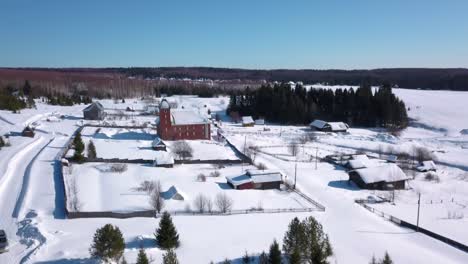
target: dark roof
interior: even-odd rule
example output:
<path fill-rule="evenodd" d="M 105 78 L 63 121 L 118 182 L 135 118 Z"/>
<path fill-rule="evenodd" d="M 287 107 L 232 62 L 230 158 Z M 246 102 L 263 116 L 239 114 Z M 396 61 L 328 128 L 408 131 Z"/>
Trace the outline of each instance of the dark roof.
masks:
<path fill-rule="evenodd" d="M 104 108 L 100 102 L 93 102 L 93 103 L 86 107 L 83 111 L 88 111 L 96 107 L 100 110 L 104 111 Z"/>

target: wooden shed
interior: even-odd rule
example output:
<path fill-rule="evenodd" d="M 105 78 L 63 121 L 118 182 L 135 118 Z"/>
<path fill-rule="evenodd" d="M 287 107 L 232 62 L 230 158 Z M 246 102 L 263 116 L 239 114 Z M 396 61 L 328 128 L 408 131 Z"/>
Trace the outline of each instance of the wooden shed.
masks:
<path fill-rule="evenodd" d="M 104 108 L 101 103 L 97 102 L 94 102 L 91 104 L 83 110 L 83 113 L 84 119 L 89 120 L 103 120 L 105 116 L 105 113 Z"/>
<path fill-rule="evenodd" d="M 363 168 L 354 170 L 348 172 L 349 176 L 349 180 L 353 181 L 357 185 L 361 188 L 365 189 L 380 190 L 405 189 L 405 185 L 406 181 L 410 179 L 397 165 L 393 164 L 387 164 L 385 165 L 367 168 Z"/>
<path fill-rule="evenodd" d="M 28 137 L 33 137 L 35 136 L 34 129 L 32 127 L 28 126 L 26 126 L 23 130 L 21 134 L 23 135 L 21 136 Z"/>

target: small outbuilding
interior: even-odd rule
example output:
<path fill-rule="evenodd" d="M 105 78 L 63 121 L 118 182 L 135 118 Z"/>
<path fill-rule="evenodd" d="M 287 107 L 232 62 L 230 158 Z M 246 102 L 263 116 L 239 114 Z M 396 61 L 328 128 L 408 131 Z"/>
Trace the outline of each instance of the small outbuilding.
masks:
<path fill-rule="evenodd" d="M 93 102 L 93 103 L 86 107 L 83 111 L 83 113 L 84 119 L 89 120 L 103 120 L 105 116 L 105 113 L 104 108 L 100 102 Z"/>
<path fill-rule="evenodd" d="M 265 125 L 265 120 L 263 119 L 256 119 L 255 121 L 255 125 Z"/>
<path fill-rule="evenodd" d="M 30 126 L 26 126 L 23 130 L 22 133 L 21 133 L 23 137 L 34 137 L 35 135 L 34 129 Z"/>
<path fill-rule="evenodd" d="M 252 180 L 248 175 L 244 174 L 242 175 L 236 176 L 226 177 L 228 185 L 229 185 L 234 189 L 240 190 L 249 189 L 253 189 L 254 187 L 253 181 Z"/>
<path fill-rule="evenodd" d="M 460 129 L 460 134 L 463 135 L 468 135 L 468 129 L 462 129 L 461 131 Z"/>
<path fill-rule="evenodd" d="M 317 119 L 310 123 L 310 128 L 314 130 L 326 132 L 346 132 L 349 128 L 348 124 L 347 124 L 343 122 L 328 122 L 321 120 Z"/>
<path fill-rule="evenodd" d="M 277 171 L 269 170 L 247 170 L 245 174 L 237 176 L 226 177 L 228 183 L 232 188 L 240 190 L 247 189 L 259 189 L 263 190 L 270 189 L 280 189 L 280 186 L 283 181 L 283 178 L 281 173 Z"/>
<path fill-rule="evenodd" d="M 419 166 L 416 167 L 417 170 L 421 172 L 425 172 L 434 171 L 434 173 L 437 169 L 437 167 L 433 160 L 429 160 L 427 161 L 422 161 Z"/>
<path fill-rule="evenodd" d="M 255 123 L 252 117 L 250 116 L 243 116 L 242 119 L 242 126 L 245 127 L 252 127 L 256 124 Z"/>
<path fill-rule="evenodd" d="M 363 168 L 349 171 L 349 179 L 358 185 L 359 187 L 365 189 L 382 190 L 405 189 L 405 185 L 406 181 L 410 179 L 397 165 L 393 164 L 387 164 L 385 165 L 367 168 Z"/>
<path fill-rule="evenodd" d="M 158 167 L 165 167 L 169 168 L 173 167 L 174 163 L 174 159 L 171 153 L 170 152 L 162 151 L 161 151 L 154 152 L 156 153 L 154 161 L 153 166 Z"/>
<path fill-rule="evenodd" d="M 279 189 L 282 182 L 282 175 L 279 171 L 269 170 L 247 170 L 246 174 L 251 178 L 254 185 L 253 187 L 256 189 Z"/>
<path fill-rule="evenodd" d="M 152 142 L 152 149 L 158 151 L 166 151 L 167 149 L 167 148 L 163 141 L 158 137 L 156 137 Z"/>

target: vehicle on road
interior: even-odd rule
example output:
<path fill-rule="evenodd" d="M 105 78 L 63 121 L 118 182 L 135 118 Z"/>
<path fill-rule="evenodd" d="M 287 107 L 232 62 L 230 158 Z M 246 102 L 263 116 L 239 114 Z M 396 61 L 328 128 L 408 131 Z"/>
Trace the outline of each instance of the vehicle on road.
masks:
<path fill-rule="evenodd" d="M 7 251 L 8 243 L 7 237 L 5 232 L 4 230 L 0 230 L 0 253 L 2 253 L 6 251 Z"/>

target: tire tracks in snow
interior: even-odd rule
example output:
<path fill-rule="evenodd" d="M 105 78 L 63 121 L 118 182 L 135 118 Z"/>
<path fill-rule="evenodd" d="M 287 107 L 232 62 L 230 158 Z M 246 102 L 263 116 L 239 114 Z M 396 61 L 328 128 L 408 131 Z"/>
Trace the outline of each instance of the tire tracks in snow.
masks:
<path fill-rule="evenodd" d="M 9 252 L 0 255 L 0 263 L 17 263 L 24 253 L 24 248 L 19 245 L 15 240 L 18 227 L 15 218 L 13 217 L 13 213 L 21 188 L 23 181 L 22 177 L 16 177 L 21 174 L 21 170 L 25 170 L 24 164 L 27 163 L 31 156 L 39 148 L 38 153 L 42 147 L 41 146 L 46 139 L 42 137 L 39 137 L 13 155 L 11 159 L 9 160 L 7 168 L 0 182 L 0 227 L 6 231 L 12 245 Z"/>

